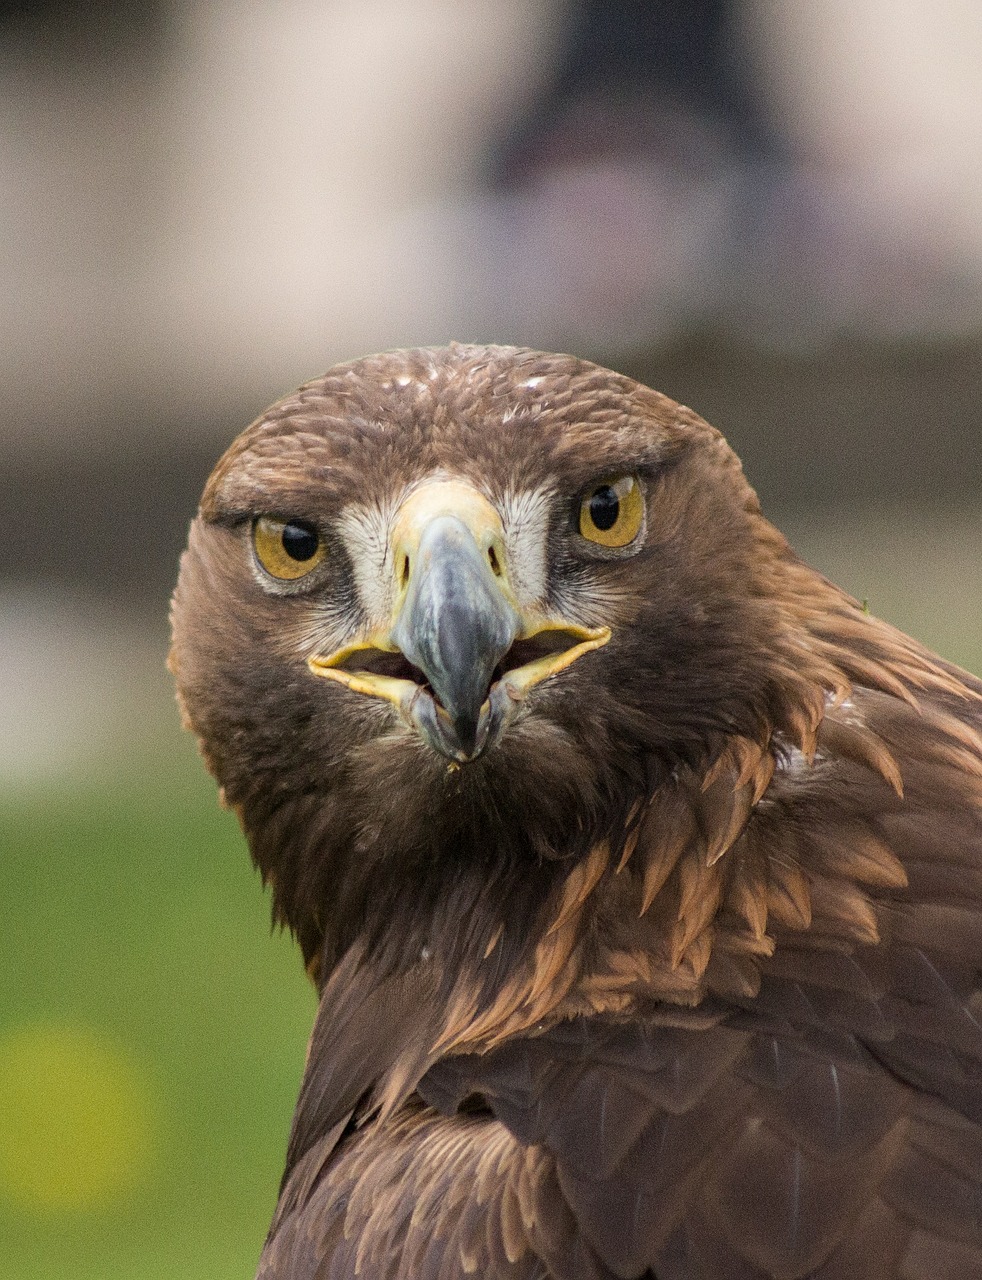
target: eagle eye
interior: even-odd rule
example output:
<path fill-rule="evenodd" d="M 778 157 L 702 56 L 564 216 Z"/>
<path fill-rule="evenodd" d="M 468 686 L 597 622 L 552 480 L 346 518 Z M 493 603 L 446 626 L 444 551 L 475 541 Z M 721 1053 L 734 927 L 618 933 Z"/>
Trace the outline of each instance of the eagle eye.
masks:
<path fill-rule="evenodd" d="M 286 521 L 268 516 L 260 516 L 254 522 L 252 532 L 253 547 L 259 563 L 272 577 L 282 580 L 296 580 L 306 575 L 323 560 L 325 553 L 324 544 L 316 528 L 307 522 L 295 520 Z"/>
<path fill-rule="evenodd" d="M 602 481 L 590 489 L 582 499 L 579 516 L 579 533 L 593 543 L 615 548 L 625 547 L 635 539 L 642 527 L 644 512 L 644 503 L 640 484 L 634 475 L 626 475 Z"/>

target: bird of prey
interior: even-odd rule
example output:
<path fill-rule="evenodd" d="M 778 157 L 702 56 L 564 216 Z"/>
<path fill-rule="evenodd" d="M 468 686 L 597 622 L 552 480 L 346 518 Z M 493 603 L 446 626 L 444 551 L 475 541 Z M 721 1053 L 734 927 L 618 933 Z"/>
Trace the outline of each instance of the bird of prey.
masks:
<path fill-rule="evenodd" d="M 982 683 L 878 619 L 799 559 L 767 519 L 720 432 L 665 396 L 581 359 L 514 348 L 455 345 L 377 355 L 339 366 L 276 404 L 236 440 L 208 479 L 173 603 L 173 664 L 184 714 L 272 892 L 274 915 L 294 932 L 320 997 L 276 1212 L 258 1269 L 266 1280 L 655 1277 L 659 1280 L 960 1280 L 982 1275 Z"/>

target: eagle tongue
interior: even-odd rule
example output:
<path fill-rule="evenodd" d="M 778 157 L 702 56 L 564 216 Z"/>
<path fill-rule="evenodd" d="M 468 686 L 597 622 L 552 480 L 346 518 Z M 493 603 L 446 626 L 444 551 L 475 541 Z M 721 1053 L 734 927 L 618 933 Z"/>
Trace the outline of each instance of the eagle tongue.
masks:
<path fill-rule="evenodd" d="M 408 661 L 423 672 L 448 722 L 433 745 L 456 760 L 471 760 L 478 752 L 485 736 L 480 733 L 482 707 L 487 699 L 494 671 L 518 634 L 521 620 L 503 593 L 488 558 L 465 523 L 452 514 L 434 518 L 421 534 L 405 597 L 391 637 Z"/>

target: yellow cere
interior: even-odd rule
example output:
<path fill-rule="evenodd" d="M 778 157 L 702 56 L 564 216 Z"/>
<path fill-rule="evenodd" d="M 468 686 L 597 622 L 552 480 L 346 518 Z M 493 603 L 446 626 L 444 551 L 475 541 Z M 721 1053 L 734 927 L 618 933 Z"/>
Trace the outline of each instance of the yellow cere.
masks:
<path fill-rule="evenodd" d="M 262 515 L 255 520 L 252 531 L 253 546 L 259 563 L 272 577 L 282 580 L 297 580 L 311 572 L 324 559 L 325 549 L 323 541 L 313 527 L 303 522 L 285 520 Z"/>
<path fill-rule="evenodd" d="M 644 502 L 640 484 L 634 475 L 625 475 L 604 480 L 593 486 L 583 498 L 580 509 L 579 530 L 582 536 L 590 541 L 604 546 L 617 548 L 626 546 L 636 538 L 642 526 L 644 514 Z"/>
<path fill-rule="evenodd" d="M 50 1212 L 97 1211 L 112 1205 L 146 1174 L 153 1162 L 155 1122 L 154 1091 L 140 1066 L 120 1045 L 88 1028 L 57 1025 L 34 1025 L 11 1030 L 0 1042 L 0 1196 L 29 1211 Z"/>

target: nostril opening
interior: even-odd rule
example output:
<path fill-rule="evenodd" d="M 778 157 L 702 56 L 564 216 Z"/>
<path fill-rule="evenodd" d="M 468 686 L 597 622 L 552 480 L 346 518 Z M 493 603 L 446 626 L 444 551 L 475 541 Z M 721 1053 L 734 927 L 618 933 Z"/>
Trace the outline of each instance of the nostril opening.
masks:
<path fill-rule="evenodd" d="M 495 548 L 490 546 L 487 553 L 490 566 L 495 576 L 501 576 L 502 571 Z"/>
<path fill-rule="evenodd" d="M 400 584 L 402 588 L 406 587 L 408 583 L 410 574 L 410 560 L 408 555 L 404 555 L 402 559 L 400 571 Z"/>

